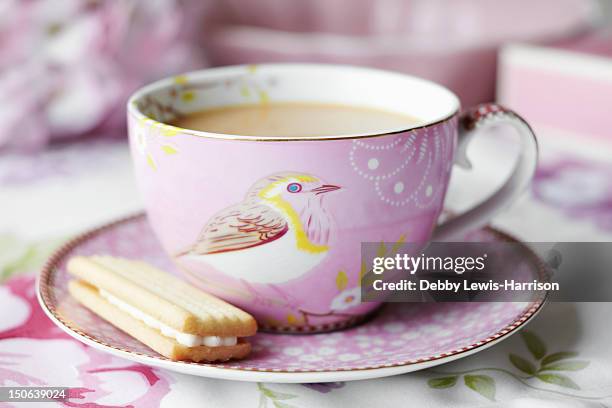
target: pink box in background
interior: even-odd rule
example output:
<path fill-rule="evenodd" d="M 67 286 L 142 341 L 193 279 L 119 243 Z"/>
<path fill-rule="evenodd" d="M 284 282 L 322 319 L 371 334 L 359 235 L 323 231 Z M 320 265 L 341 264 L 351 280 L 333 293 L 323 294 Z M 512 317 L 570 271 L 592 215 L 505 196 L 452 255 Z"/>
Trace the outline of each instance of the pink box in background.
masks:
<path fill-rule="evenodd" d="M 546 47 L 516 44 L 506 46 L 500 51 L 498 72 L 497 101 L 518 112 L 537 127 L 544 127 L 562 130 L 566 133 L 597 138 L 612 143 L 612 32 L 606 31 L 590 36 L 582 41 L 565 47 Z"/>

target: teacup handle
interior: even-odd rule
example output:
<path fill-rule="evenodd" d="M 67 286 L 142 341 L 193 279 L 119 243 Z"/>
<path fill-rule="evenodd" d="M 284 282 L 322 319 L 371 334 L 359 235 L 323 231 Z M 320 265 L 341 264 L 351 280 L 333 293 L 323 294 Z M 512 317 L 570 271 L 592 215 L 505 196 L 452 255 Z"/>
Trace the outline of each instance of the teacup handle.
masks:
<path fill-rule="evenodd" d="M 484 226 L 497 212 L 517 199 L 530 183 L 533 177 L 537 163 L 538 149 L 536 136 L 526 121 L 514 112 L 494 103 L 490 103 L 477 106 L 463 113 L 459 119 L 459 126 L 458 143 L 455 163 L 470 170 L 471 166 L 466 154 L 467 148 L 475 134 L 475 130 L 487 127 L 494 124 L 507 123 L 513 126 L 517 131 L 520 137 L 521 149 L 512 173 L 500 188 L 487 199 L 455 217 L 440 224 L 435 230 L 432 237 L 432 241 L 446 241 L 459 238 L 466 232 Z"/>

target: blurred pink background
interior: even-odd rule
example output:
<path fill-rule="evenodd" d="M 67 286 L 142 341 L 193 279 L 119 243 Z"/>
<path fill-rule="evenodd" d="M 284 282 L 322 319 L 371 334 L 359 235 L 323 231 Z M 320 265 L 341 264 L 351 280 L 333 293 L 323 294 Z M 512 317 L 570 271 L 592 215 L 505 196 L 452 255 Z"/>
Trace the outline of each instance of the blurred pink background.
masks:
<path fill-rule="evenodd" d="M 196 45 L 196 33 L 201 25 L 199 20 L 205 11 L 205 3 L 189 2 L 182 4 L 172 0 L 134 1 L 30 0 L 6 0 L 0 6 L 0 147 L 12 147 L 28 149 L 44 146 L 48 141 L 93 133 L 112 133 L 125 125 L 124 103 L 131 92 L 142 84 L 166 75 L 203 66 L 202 52 Z"/>
<path fill-rule="evenodd" d="M 374 66 L 413 74 L 437 81 L 457 92 L 466 106 L 494 99 L 496 56 L 499 46 L 509 41 L 524 41 L 578 47 L 600 26 L 603 16 L 601 4 L 590 0 L 516 0 L 512 2 L 476 0 L 308 0 L 297 2 L 277 0 L 152 0 L 148 1 L 6 0 L 0 6 L 0 149 L 36 150 L 54 141 L 93 135 L 125 137 L 124 104 L 129 94 L 138 87 L 155 79 L 184 71 L 216 65 L 285 61 L 316 61 Z"/>

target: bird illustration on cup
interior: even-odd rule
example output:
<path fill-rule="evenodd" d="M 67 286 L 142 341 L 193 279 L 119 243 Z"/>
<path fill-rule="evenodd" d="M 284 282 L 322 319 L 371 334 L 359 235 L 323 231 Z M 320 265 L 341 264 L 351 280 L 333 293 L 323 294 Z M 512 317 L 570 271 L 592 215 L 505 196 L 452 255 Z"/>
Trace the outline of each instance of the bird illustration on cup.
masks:
<path fill-rule="evenodd" d="M 175 256 L 204 264 L 224 274 L 240 280 L 258 297 L 251 284 L 267 284 L 287 298 L 275 285 L 284 283 L 303 276 L 324 260 L 329 251 L 329 242 L 332 225 L 331 218 L 325 207 L 325 198 L 329 193 L 339 190 L 340 186 L 328 184 L 316 176 L 297 172 L 281 172 L 260 179 L 251 186 L 243 201 L 223 209 L 208 220 L 194 244 Z"/>

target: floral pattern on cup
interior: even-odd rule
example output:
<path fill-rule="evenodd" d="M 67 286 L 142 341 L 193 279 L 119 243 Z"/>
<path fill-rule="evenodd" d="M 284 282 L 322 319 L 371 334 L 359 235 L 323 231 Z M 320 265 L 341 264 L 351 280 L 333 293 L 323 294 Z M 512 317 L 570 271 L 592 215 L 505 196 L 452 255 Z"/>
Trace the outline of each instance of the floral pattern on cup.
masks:
<path fill-rule="evenodd" d="M 332 300 L 330 307 L 331 311 L 342 311 L 350 308 L 357 305 L 361 302 L 361 287 L 354 287 L 343 291 L 337 296 Z"/>

